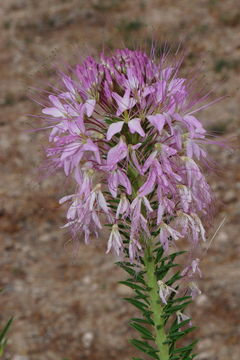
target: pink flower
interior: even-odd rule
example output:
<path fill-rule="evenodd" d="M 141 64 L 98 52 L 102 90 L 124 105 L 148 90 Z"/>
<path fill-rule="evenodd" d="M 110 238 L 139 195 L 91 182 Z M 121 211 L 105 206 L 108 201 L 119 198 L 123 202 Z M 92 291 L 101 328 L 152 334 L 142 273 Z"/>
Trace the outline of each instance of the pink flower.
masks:
<path fill-rule="evenodd" d="M 177 316 L 177 323 L 179 324 L 187 320 L 190 320 L 192 319 L 187 315 L 179 311 L 176 312 Z M 189 326 L 192 326 L 192 322 L 190 321 L 188 323 Z M 181 328 L 180 329 L 181 331 Z"/>
<path fill-rule="evenodd" d="M 73 108 L 73 106 L 66 104 L 63 105 L 59 99 L 58 97 L 51 95 L 49 97 L 50 102 L 55 106 L 53 107 L 48 107 L 43 109 L 42 112 L 44 114 L 49 115 L 55 117 L 61 118 L 61 117 L 65 118 L 79 115 L 77 111 Z"/>
<path fill-rule="evenodd" d="M 107 254 L 108 253 L 109 253 L 112 247 L 114 249 L 117 255 L 119 255 L 123 248 L 123 245 L 121 236 L 118 229 L 118 225 L 116 224 L 114 224 L 112 228 L 108 242 Z"/>
<path fill-rule="evenodd" d="M 60 161 L 59 163 L 63 166 L 66 176 L 68 176 L 72 170 L 78 166 L 85 152 L 91 152 L 94 154 L 95 160 L 96 162 L 100 163 L 100 156 L 98 147 L 95 145 L 91 139 L 87 139 L 86 141 L 82 141 L 76 138 L 75 140 L 70 143 L 62 144 L 59 142 L 55 143 L 60 145 L 59 150 L 60 157 Z M 51 155 L 51 153 L 49 150 L 49 155 Z"/>
<path fill-rule="evenodd" d="M 128 126 L 130 133 L 135 134 L 133 133 L 137 133 L 141 136 L 144 137 L 145 135 L 145 133 L 141 126 L 140 121 L 142 120 L 139 118 L 134 118 L 125 123 L 128 125 Z M 107 134 L 107 140 L 110 140 L 113 136 L 121 131 L 124 124 L 124 121 L 120 121 L 120 122 L 113 123 L 109 126 Z"/>
<path fill-rule="evenodd" d="M 159 288 L 159 296 L 164 304 L 167 304 L 167 298 L 171 293 L 172 292 L 178 293 L 177 292 L 174 288 L 173 288 L 165 284 L 163 281 L 159 280 L 158 279 L 158 283 L 157 281 Z"/>
<path fill-rule="evenodd" d="M 148 175 L 148 177 L 145 183 L 140 187 L 139 192 L 139 196 L 141 197 L 143 196 L 146 200 L 146 196 L 150 194 L 154 189 L 156 185 L 156 178 L 157 176 L 153 169 L 151 170 Z"/>
<path fill-rule="evenodd" d="M 202 241 L 206 241 L 205 234 L 205 230 L 200 219 L 196 214 L 192 213 L 189 215 L 185 213 L 179 211 L 176 219 L 176 223 L 181 227 L 182 234 L 186 237 L 190 231 L 190 234 L 192 234 L 188 237 L 191 237 L 194 244 L 196 245 L 201 237 Z"/>
<path fill-rule="evenodd" d="M 202 274 L 201 271 L 199 267 L 199 262 L 201 261 L 197 258 L 191 261 L 191 264 L 184 268 L 184 269 L 181 274 L 182 276 L 186 276 L 192 277 L 198 273 L 198 274 L 201 278 Z"/>
<path fill-rule="evenodd" d="M 139 255 L 142 254 L 142 247 L 140 243 L 135 239 L 131 239 L 129 243 L 129 257 L 132 263 L 134 260 L 138 259 Z"/>
<path fill-rule="evenodd" d="M 62 171 L 65 176 L 72 177 L 77 189 L 61 199 L 61 203 L 69 202 L 69 207 L 66 213 L 67 222 L 65 226 L 70 228 L 74 236 L 83 235 L 87 244 L 92 236 L 97 236 L 103 224 L 113 224 L 108 243 L 108 252 L 113 248 L 117 254 L 128 253 L 132 262 L 137 261 L 142 254 L 149 238 L 156 237 L 153 241 L 158 241 L 166 251 L 181 238 L 187 238 L 190 254 L 201 247 L 202 240 L 206 240 L 205 225 L 211 212 L 212 194 L 202 169 L 202 164 L 208 164 L 208 155 L 203 145 L 209 143 L 206 130 L 196 116 L 198 110 L 204 109 L 207 105 L 195 107 L 200 100 L 198 93 L 194 94 L 193 89 L 188 80 L 179 75 L 179 64 L 167 65 L 166 59 L 154 59 L 142 51 L 115 50 L 111 56 L 101 54 L 98 60 L 88 56 L 82 63 L 70 68 L 68 75 L 59 71 L 60 89 L 52 88 L 52 93 L 46 99 L 46 105 L 42 110 L 42 116 L 47 123 L 44 129 L 49 129 L 49 145 L 46 150 L 51 169 Z M 184 277 L 199 275 L 198 259 L 190 259 L 183 271 Z M 161 299 L 165 304 L 170 289 L 161 284 Z M 122 227 L 126 236 L 124 244 L 121 238 Z"/>
<path fill-rule="evenodd" d="M 128 90 L 127 88 L 123 97 L 120 96 L 120 95 L 115 92 L 112 93 L 112 96 L 115 100 L 118 106 L 118 108 L 116 114 L 118 116 L 120 116 L 125 110 L 129 110 L 133 108 L 136 103 L 136 101 L 135 99 L 130 97 L 130 93 L 131 91 L 128 87 Z"/>
<path fill-rule="evenodd" d="M 119 169 L 116 169 L 111 172 L 108 178 L 108 188 L 110 192 L 114 198 L 117 196 L 118 187 L 121 185 L 125 188 L 128 195 L 131 195 L 132 191 L 131 182 L 123 171 Z"/>
<path fill-rule="evenodd" d="M 138 237 L 140 233 L 141 229 L 143 232 L 142 236 L 144 237 L 144 234 L 148 236 L 149 237 L 150 236 L 150 232 L 148 226 L 147 220 L 146 219 L 142 214 L 141 212 L 142 208 L 142 203 L 143 203 L 146 210 L 147 214 L 150 214 L 153 210 L 148 199 L 144 196 L 137 196 L 133 201 L 130 206 L 130 211 L 132 222 L 130 236 L 130 240 L 132 241 Z"/>
<path fill-rule="evenodd" d="M 116 215 L 116 219 L 119 219 L 119 215 L 123 216 L 122 217 L 122 219 L 126 218 L 129 215 L 130 211 L 130 205 L 129 201 L 124 193 L 123 195 L 122 193 L 120 201 L 117 208 Z"/>
<path fill-rule="evenodd" d="M 164 115 L 160 114 L 155 114 L 157 115 L 151 115 L 147 116 L 147 118 L 152 125 L 157 129 L 160 134 L 166 122 L 166 119 Z"/>
<path fill-rule="evenodd" d="M 160 225 L 160 233 L 159 238 L 160 242 L 165 250 L 168 251 L 170 243 L 171 242 L 175 241 L 181 238 L 182 236 L 179 232 L 175 230 L 165 223 L 162 222 Z"/>
<path fill-rule="evenodd" d="M 89 210 L 92 212 L 95 207 L 95 202 L 98 204 L 99 208 L 103 210 L 103 212 L 107 214 L 109 213 L 109 209 L 107 203 L 101 190 L 101 184 L 97 184 L 91 193 L 88 199 L 89 203 Z"/>
<path fill-rule="evenodd" d="M 111 148 L 110 149 L 107 154 L 107 164 L 109 167 L 110 168 L 114 168 L 116 164 L 117 164 L 121 161 L 127 157 L 128 153 L 128 148 L 126 143 L 121 136 L 119 143 L 115 146 Z"/>
<path fill-rule="evenodd" d="M 191 295 L 193 299 L 200 295 L 201 295 L 202 292 L 201 291 L 198 287 L 196 283 L 192 281 L 192 282 L 189 283 L 190 295 Z"/>

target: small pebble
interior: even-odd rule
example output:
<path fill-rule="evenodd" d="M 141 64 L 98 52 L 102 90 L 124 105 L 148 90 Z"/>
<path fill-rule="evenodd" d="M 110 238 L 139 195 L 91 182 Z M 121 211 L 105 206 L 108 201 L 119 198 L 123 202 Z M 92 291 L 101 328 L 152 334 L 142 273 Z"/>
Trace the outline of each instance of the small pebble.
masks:
<path fill-rule="evenodd" d="M 236 193 L 233 189 L 229 189 L 231 190 L 226 191 L 224 195 L 223 199 L 225 203 L 230 203 L 236 200 Z"/>
<path fill-rule="evenodd" d="M 212 347 L 213 343 L 212 340 L 211 340 L 207 338 L 206 339 L 200 340 L 198 344 L 198 349 L 200 350 L 204 350 L 204 351 Z"/>
<path fill-rule="evenodd" d="M 90 276 L 86 276 L 82 278 L 82 283 L 86 285 L 89 285 L 91 282 L 92 281 Z"/>
<path fill-rule="evenodd" d="M 228 240 L 228 234 L 226 232 L 222 231 L 217 235 L 217 240 L 218 242 L 223 244 L 227 242 Z"/>
<path fill-rule="evenodd" d="M 91 345 L 93 341 L 94 337 L 93 333 L 91 332 L 87 332 L 83 334 L 82 339 L 83 346 L 86 348 L 89 348 Z"/>
<path fill-rule="evenodd" d="M 205 294 L 203 294 L 199 295 L 196 299 L 196 304 L 200 306 L 205 306 L 209 303 L 209 299 L 208 298 Z"/>
<path fill-rule="evenodd" d="M 210 350 L 212 351 L 203 352 L 199 354 L 196 358 L 196 360 L 210 360 L 210 358 L 212 358 L 214 354 L 214 351 Z"/>

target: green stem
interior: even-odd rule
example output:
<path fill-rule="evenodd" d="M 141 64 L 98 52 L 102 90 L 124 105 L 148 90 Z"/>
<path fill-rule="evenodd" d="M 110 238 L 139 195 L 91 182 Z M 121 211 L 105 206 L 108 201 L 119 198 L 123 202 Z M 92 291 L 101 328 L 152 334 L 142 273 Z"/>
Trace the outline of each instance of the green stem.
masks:
<path fill-rule="evenodd" d="M 161 301 L 159 297 L 159 287 L 157 283 L 157 279 L 155 273 L 155 269 L 153 249 L 151 243 L 145 251 L 144 262 L 146 270 L 146 282 L 149 288 L 150 288 L 149 293 L 149 297 L 150 305 L 152 313 L 152 319 L 154 323 L 155 333 L 155 343 L 156 343 L 160 360 L 170 360 L 169 353 L 169 348 L 168 344 L 163 344 L 167 339 L 165 332 L 164 325 L 164 321 L 162 317 L 163 313 L 163 306 L 161 305 Z"/>

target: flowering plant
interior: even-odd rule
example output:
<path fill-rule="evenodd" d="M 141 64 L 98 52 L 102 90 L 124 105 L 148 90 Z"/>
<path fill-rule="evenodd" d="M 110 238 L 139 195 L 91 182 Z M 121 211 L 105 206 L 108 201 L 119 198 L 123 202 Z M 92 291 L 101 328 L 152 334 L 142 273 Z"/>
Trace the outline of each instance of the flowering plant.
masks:
<path fill-rule="evenodd" d="M 103 225 L 110 227 L 107 252 L 113 251 L 122 259 L 118 263 L 130 276 L 124 283 L 135 291 L 134 297 L 125 299 L 141 310 L 141 317 L 132 319 L 130 323 L 141 335 L 141 339 L 131 339 L 132 344 L 152 358 L 163 360 L 185 360 L 194 358 L 192 352 L 194 343 L 182 347 L 178 345 L 178 340 L 193 330 L 190 317 L 184 313 L 186 307 L 200 291 L 195 281 L 201 274 L 198 255 L 202 241 L 206 241 L 205 229 L 207 220 L 211 212 L 212 198 L 211 190 L 202 171 L 202 165 L 208 165 L 208 156 L 203 146 L 211 142 L 206 135 L 206 130 L 195 116 L 196 112 L 208 105 L 197 105 L 207 97 L 193 91 L 193 82 L 179 76 L 180 59 L 170 66 L 165 55 L 158 59 L 141 51 L 117 50 L 109 57 L 102 54 L 97 61 L 91 57 L 70 69 L 68 73 L 59 72 L 60 86 L 49 95 L 42 111 L 47 127 L 51 129 L 49 140 L 50 146 L 45 150 L 54 170 L 63 170 L 66 177 L 73 177 L 77 187 L 74 192 L 63 197 L 59 203 L 69 203 L 65 227 L 69 228 L 75 238 L 83 235 L 87 244 L 93 236 L 97 236 Z M 174 262 L 179 255 L 186 256 L 181 266 Z"/>

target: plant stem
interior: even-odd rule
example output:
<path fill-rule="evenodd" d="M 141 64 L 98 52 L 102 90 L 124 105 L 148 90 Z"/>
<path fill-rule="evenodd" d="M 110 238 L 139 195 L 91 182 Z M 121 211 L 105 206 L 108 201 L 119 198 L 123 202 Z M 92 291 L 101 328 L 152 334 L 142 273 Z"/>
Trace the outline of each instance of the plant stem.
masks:
<path fill-rule="evenodd" d="M 153 250 L 151 242 L 146 249 L 144 257 L 144 261 L 146 272 L 146 282 L 149 288 L 150 288 L 149 293 L 149 297 L 150 305 L 152 313 L 152 319 L 154 323 L 155 333 L 155 343 L 156 343 L 160 360 L 170 360 L 169 353 L 169 348 L 168 344 L 163 344 L 167 339 L 165 332 L 164 325 L 164 321 L 162 317 L 163 311 L 163 305 L 161 305 L 161 301 L 159 295 L 159 288 L 157 283 L 157 279 L 155 273 L 155 267 Z"/>

